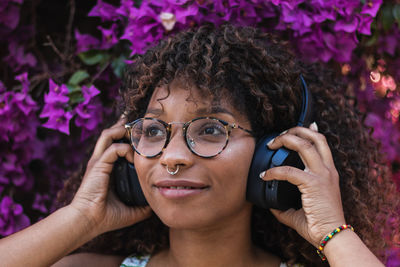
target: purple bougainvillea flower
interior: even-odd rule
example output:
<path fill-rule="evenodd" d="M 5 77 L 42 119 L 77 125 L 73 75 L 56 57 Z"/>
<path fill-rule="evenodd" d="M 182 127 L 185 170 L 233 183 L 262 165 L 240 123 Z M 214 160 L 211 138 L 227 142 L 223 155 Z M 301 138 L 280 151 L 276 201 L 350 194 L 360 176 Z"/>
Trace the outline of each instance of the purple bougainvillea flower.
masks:
<path fill-rule="evenodd" d="M 23 209 L 21 205 L 16 203 L 8 196 L 4 196 L 0 203 L 0 235 L 6 236 L 11 234 L 24 228 L 30 225 L 30 221 L 28 217 L 23 213 Z"/>
<path fill-rule="evenodd" d="M 396 267 L 400 266 L 400 248 L 398 247 L 393 247 L 387 251 L 388 257 L 387 261 L 385 266 L 390 267 Z M 399 178 L 400 176 L 400 172 L 397 174 Z"/>
<path fill-rule="evenodd" d="M 32 206 L 33 209 L 41 211 L 42 213 L 46 213 L 48 212 L 48 208 L 46 206 L 46 202 L 47 204 L 50 200 L 50 196 L 46 194 L 40 195 L 42 194 L 36 193 L 35 196 L 34 202 Z"/>
<path fill-rule="evenodd" d="M 33 111 L 36 111 L 38 108 L 37 103 L 33 100 L 29 94 L 29 88 L 30 84 L 28 78 L 28 74 L 25 72 L 15 77 L 15 79 L 21 82 L 22 87 L 22 91 L 20 94 L 19 92 L 14 94 L 14 96 L 13 101 L 24 114 L 27 115 Z"/>
<path fill-rule="evenodd" d="M 29 85 L 28 74 L 29 73 L 25 72 L 21 74 L 16 76 L 15 79 L 16 80 L 20 82 L 21 82 L 22 87 L 24 92 L 28 92 L 29 90 Z"/>
<path fill-rule="evenodd" d="M 386 120 L 382 118 L 377 114 L 370 112 L 367 116 L 365 120 L 366 125 L 374 128 L 373 137 L 378 140 L 382 143 L 382 150 L 385 154 L 387 160 L 391 161 L 395 160 L 398 155 L 397 151 L 398 147 L 398 140 L 400 140 L 400 133 L 396 130 L 396 126 L 390 121 Z"/>
<path fill-rule="evenodd" d="M 133 8 L 133 9 L 137 9 L 134 6 L 134 2 L 131 0 L 121 0 L 120 2 L 120 6 L 117 8 L 115 12 L 120 15 L 124 17 L 129 17 L 129 16 L 131 12 L 130 10 Z"/>
<path fill-rule="evenodd" d="M 82 93 L 85 100 L 84 100 L 83 104 L 88 104 L 92 98 L 101 93 L 100 92 L 94 85 L 89 86 L 91 87 L 83 86 L 82 87 Z"/>
<path fill-rule="evenodd" d="M 373 20 L 373 17 L 365 15 L 360 15 L 362 16 L 357 16 L 359 19 L 359 25 L 357 31 L 360 33 L 367 35 L 371 35 L 371 24 Z"/>
<path fill-rule="evenodd" d="M 36 65 L 37 61 L 35 56 L 31 53 L 30 52 L 26 53 L 25 50 L 24 46 L 20 45 L 16 42 L 10 42 L 8 46 L 8 49 L 9 53 L 4 59 L 15 71 L 19 71 L 23 66 L 28 66 L 33 67 Z"/>
<path fill-rule="evenodd" d="M 334 30 L 335 31 L 337 32 L 342 31 L 349 33 L 351 33 L 355 32 L 358 26 L 359 22 L 359 18 L 355 16 L 351 16 L 353 17 L 346 17 L 340 20 L 339 20 L 335 23 Z"/>
<path fill-rule="evenodd" d="M 67 86 L 63 84 L 60 86 L 57 84 L 51 79 L 49 79 L 49 93 L 47 94 L 45 94 L 45 99 L 44 97 L 45 103 L 50 104 L 59 102 L 63 103 L 67 103 L 69 100 L 68 94 L 68 90 Z"/>
<path fill-rule="evenodd" d="M 194 2 L 188 6 L 184 6 L 185 1 L 152 1 L 144 0 L 138 9 L 133 6 L 128 6 L 134 2 L 128 1 L 124 1 L 123 4 L 118 11 L 119 14 L 127 14 L 128 22 L 120 39 L 125 39 L 131 41 L 131 47 L 132 55 L 143 53 L 146 47 L 152 45 L 163 37 L 166 32 L 173 30 L 178 30 L 188 27 L 187 23 L 195 22 L 198 16 L 198 3 Z M 166 21 L 163 15 L 167 14 L 170 21 Z"/>
<path fill-rule="evenodd" d="M 278 4 L 282 6 L 282 7 L 286 7 L 292 10 L 294 9 L 300 4 L 304 2 L 304 0 L 282 0 L 278 1 L 271 1 L 275 4 Z"/>
<path fill-rule="evenodd" d="M 92 36 L 89 34 L 82 34 L 77 30 L 75 30 L 75 39 L 77 40 L 76 49 L 76 53 L 79 53 L 87 51 L 93 49 L 98 49 L 100 46 L 100 41 L 96 38 Z"/>
<path fill-rule="evenodd" d="M 6 91 L 6 88 L 1 80 L 0 81 L 0 93 L 2 93 Z"/>
<path fill-rule="evenodd" d="M 400 40 L 400 31 L 398 27 L 394 27 L 391 29 L 391 33 L 387 35 L 379 36 L 379 39 L 378 52 L 381 53 L 385 52 L 393 56 L 395 55 L 396 49 L 398 47 L 400 47 L 398 40 Z M 400 68 L 397 67 L 393 68 L 398 74 L 394 76 L 397 76 L 400 80 Z M 400 62 L 400 60 L 398 61 L 395 62 Z"/>
<path fill-rule="evenodd" d="M 346 62 L 350 62 L 353 51 L 357 46 L 358 40 L 355 34 L 355 33 L 348 34 L 339 32 L 335 32 L 336 36 L 335 49 L 336 52 L 334 56 L 335 60 L 342 63 Z"/>
<path fill-rule="evenodd" d="M 45 104 L 42 111 L 40 115 L 40 118 L 51 117 L 60 117 L 64 114 L 64 110 L 69 100 L 69 97 L 67 96 L 68 92 L 68 88 L 63 84 L 60 86 L 53 82 L 53 80 L 49 79 L 49 93 L 45 94 L 44 99 Z"/>
<path fill-rule="evenodd" d="M 20 16 L 20 7 L 16 5 L 12 4 L 8 4 L 5 8 L 0 11 L 0 23 L 3 24 L 10 29 L 15 29 L 17 26 L 19 22 Z"/>
<path fill-rule="evenodd" d="M 101 104 L 98 100 L 92 100 L 90 103 L 86 104 L 81 103 L 76 107 L 75 111 L 77 115 L 75 118 L 75 125 L 82 128 L 81 140 L 85 140 L 87 137 L 92 136 L 95 132 L 99 130 L 98 127 L 102 121 L 103 117 L 103 108 Z"/>
<path fill-rule="evenodd" d="M 325 45 L 332 53 L 335 60 L 339 62 L 349 62 L 353 51 L 356 47 L 358 42 L 355 33 L 337 32 L 334 34 L 327 32 L 320 32 Z"/>
<path fill-rule="evenodd" d="M 108 49 L 114 46 L 119 40 L 117 37 L 117 26 L 116 24 L 112 24 L 112 26 L 108 29 L 104 28 L 100 26 L 98 28 L 102 33 L 102 39 L 100 47 L 100 49 Z"/>
<path fill-rule="evenodd" d="M 98 0 L 97 3 L 88 14 L 89 18 L 91 16 L 101 17 L 102 21 L 109 21 L 118 19 L 118 15 L 116 12 L 117 8 L 114 6 L 110 4 L 106 3 L 101 0 Z"/>
<path fill-rule="evenodd" d="M 321 8 L 317 8 L 319 9 L 315 9 L 315 11 L 310 16 L 312 20 L 316 23 L 321 23 L 327 20 L 330 20 L 335 21 L 336 19 L 336 14 L 337 14 L 333 8 L 327 8 L 329 9 Z"/>
<path fill-rule="evenodd" d="M 57 130 L 66 134 L 69 135 L 69 122 L 73 116 L 72 112 L 68 111 L 65 111 L 68 105 L 69 97 L 67 96 L 68 92 L 67 86 L 63 84 L 61 86 L 56 84 L 49 78 L 49 93 L 45 95 L 44 99 L 45 103 L 39 118 L 48 118 L 48 121 L 41 125 L 44 127 Z"/>
<path fill-rule="evenodd" d="M 100 123 L 100 119 L 99 115 L 101 110 L 100 110 L 98 105 L 90 104 L 88 105 L 78 105 L 76 109 L 77 116 L 75 120 L 75 124 L 79 127 L 83 127 L 87 129 L 88 130 L 94 130 L 96 126 Z"/>
<path fill-rule="evenodd" d="M 51 129 L 57 130 L 68 135 L 69 135 L 70 131 L 69 126 L 70 120 L 71 120 L 73 116 L 72 112 L 68 111 L 66 112 L 61 113 L 59 112 L 50 114 L 46 123 L 42 124 L 42 126 Z"/>
<path fill-rule="evenodd" d="M 304 11 L 300 9 L 287 6 L 288 5 L 283 5 L 281 11 L 282 21 L 289 24 L 290 28 L 294 31 L 295 36 L 304 34 L 311 31 L 311 27 L 310 27 L 313 23 L 313 21 L 311 17 Z"/>
<path fill-rule="evenodd" d="M 376 17 L 378 11 L 383 1 L 384 0 L 368 0 L 363 6 L 361 12 L 361 14 L 367 14 L 371 16 L 372 17 Z"/>
<path fill-rule="evenodd" d="M 306 34 L 300 38 L 296 39 L 298 43 L 298 49 L 300 53 L 306 61 L 310 62 L 314 62 L 320 60 L 324 62 L 328 62 L 334 55 L 336 51 L 334 49 L 334 44 L 335 38 L 333 34 L 328 32 L 323 32 L 319 25 L 316 25 L 315 29 L 311 32 Z M 330 47 L 326 45 L 327 41 L 329 45 L 330 43 Z M 318 50 L 318 53 L 314 52 Z"/>
<path fill-rule="evenodd" d="M 361 1 L 359 0 L 334 0 L 332 1 L 327 1 L 327 3 L 325 3 L 325 7 L 328 3 L 331 4 L 332 9 L 333 7 L 337 12 L 337 13 L 344 17 L 351 16 L 354 14 L 354 10 L 360 6 Z"/>

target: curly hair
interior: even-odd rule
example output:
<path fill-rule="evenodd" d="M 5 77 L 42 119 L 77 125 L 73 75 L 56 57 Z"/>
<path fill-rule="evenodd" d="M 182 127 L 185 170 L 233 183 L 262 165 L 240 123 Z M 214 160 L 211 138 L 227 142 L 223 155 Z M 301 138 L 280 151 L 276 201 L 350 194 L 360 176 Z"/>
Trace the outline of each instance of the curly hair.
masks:
<path fill-rule="evenodd" d="M 187 88 L 196 88 L 204 97 L 212 97 L 216 106 L 219 100 L 226 99 L 249 119 L 252 129 L 258 137 L 271 132 L 279 132 L 295 126 L 301 109 L 301 94 L 300 73 L 304 77 L 314 98 L 314 119 L 325 136 L 333 155 L 335 165 L 340 176 L 340 186 L 346 222 L 353 225 L 364 242 L 381 260 L 385 261 L 385 250 L 389 244 L 385 236 L 391 236 L 398 232 L 399 220 L 395 212 L 399 210 L 399 201 L 395 199 L 396 190 L 391 180 L 390 174 L 379 153 L 379 143 L 371 137 L 372 130 L 364 125 L 363 116 L 357 109 L 355 100 L 346 96 L 344 87 L 333 72 L 318 64 L 306 64 L 299 61 L 286 43 L 277 39 L 272 35 L 250 27 L 240 27 L 225 25 L 217 28 L 212 25 L 205 25 L 199 28 L 179 33 L 164 40 L 141 56 L 127 69 L 123 86 L 120 91 L 123 98 L 121 107 L 128 115 L 129 121 L 143 116 L 155 87 L 168 84 L 177 79 L 187 82 Z M 292 229 L 278 222 L 269 211 L 253 206 L 252 219 L 252 237 L 254 244 L 267 251 L 274 253 L 289 263 L 302 263 L 308 266 L 325 266 L 315 252 L 315 248 L 301 237 Z M 151 254 L 168 247 L 168 230 L 154 213 L 152 218 L 129 227 L 101 235 L 84 246 L 79 250 L 126 255 L 134 253 L 141 254 Z M 59 197 L 60 203 L 68 204 L 79 185 L 81 177 L 78 173 L 69 179 Z"/>

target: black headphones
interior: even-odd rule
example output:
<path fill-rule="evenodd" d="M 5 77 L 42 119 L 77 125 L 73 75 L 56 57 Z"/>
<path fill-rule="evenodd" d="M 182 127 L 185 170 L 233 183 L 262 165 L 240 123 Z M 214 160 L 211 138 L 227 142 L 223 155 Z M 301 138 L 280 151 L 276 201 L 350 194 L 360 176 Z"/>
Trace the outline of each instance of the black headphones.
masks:
<path fill-rule="evenodd" d="M 297 209 L 301 207 L 301 194 L 296 186 L 288 182 L 275 180 L 266 182 L 259 178 L 260 173 L 270 168 L 287 165 L 303 169 L 304 165 L 296 152 L 283 148 L 276 150 L 271 150 L 267 147 L 267 143 L 280 134 L 278 133 L 273 133 L 262 137 L 257 143 L 250 168 L 248 177 L 246 199 L 260 207 L 267 209 L 272 208 L 283 210 L 293 208 Z M 112 174 L 114 181 L 116 193 L 120 200 L 129 206 L 143 206 L 148 205 L 140 186 L 135 167 L 124 158 L 120 158 L 115 162 Z M 302 109 L 297 125 L 308 127 L 311 122 L 312 116 L 312 97 L 301 74 L 300 76 L 302 89 Z"/>

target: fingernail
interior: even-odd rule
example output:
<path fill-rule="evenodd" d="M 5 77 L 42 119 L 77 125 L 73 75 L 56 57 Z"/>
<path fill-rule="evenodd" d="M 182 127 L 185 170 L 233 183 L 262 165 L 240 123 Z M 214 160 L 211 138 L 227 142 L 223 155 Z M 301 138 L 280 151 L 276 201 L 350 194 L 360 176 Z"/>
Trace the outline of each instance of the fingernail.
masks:
<path fill-rule="evenodd" d="M 267 144 L 267 146 L 269 146 L 274 142 L 275 138 L 271 139 Z"/>
<path fill-rule="evenodd" d="M 259 176 L 262 180 L 265 174 L 265 171 L 264 171 L 260 173 Z"/>
<path fill-rule="evenodd" d="M 310 124 L 309 128 L 314 131 L 317 132 L 318 132 L 318 127 L 316 123 L 317 122 L 314 122 Z"/>
<path fill-rule="evenodd" d="M 282 135 L 287 133 L 289 131 L 287 130 L 286 130 L 282 132 L 278 135 Z"/>

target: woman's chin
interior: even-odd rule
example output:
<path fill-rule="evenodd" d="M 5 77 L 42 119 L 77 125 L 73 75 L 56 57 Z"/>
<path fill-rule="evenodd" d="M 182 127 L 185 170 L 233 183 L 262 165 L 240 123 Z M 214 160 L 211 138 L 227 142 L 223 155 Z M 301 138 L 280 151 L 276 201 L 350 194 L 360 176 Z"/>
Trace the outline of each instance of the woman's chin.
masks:
<path fill-rule="evenodd" d="M 160 212 L 156 212 L 156 213 L 162 222 L 171 229 L 180 229 L 184 230 L 185 229 L 189 230 L 190 229 L 199 229 L 205 227 L 213 223 L 218 218 L 208 218 L 198 212 L 192 211 L 194 212 L 189 212 L 181 210 L 176 209 L 172 210 L 171 209 L 167 212 L 164 211 Z"/>
<path fill-rule="evenodd" d="M 189 207 L 175 206 L 166 208 L 158 207 L 153 210 L 164 224 L 171 229 L 193 230 L 197 230 L 214 228 L 218 228 L 219 225 L 223 227 L 229 221 L 233 221 L 245 216 L 250 216 L 251 212 L 251 203 L 245 202 L 241 205 L 239 204 L 236 208 L 229 210 L 221 208 L 213 207 L 211 205 L 199 207 Z"/>

